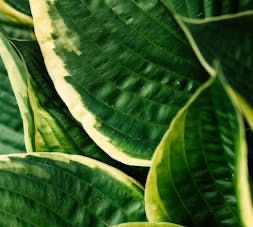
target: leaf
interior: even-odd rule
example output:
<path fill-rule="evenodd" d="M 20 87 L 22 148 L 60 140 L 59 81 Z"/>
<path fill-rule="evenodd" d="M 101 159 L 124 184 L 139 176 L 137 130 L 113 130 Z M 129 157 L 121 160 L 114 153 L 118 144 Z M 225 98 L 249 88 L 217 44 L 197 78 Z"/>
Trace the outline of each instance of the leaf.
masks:
<path fill-rule="evenodd" d="M 0 60 L 0 81 L 1 79 L 0 88 L 0 144 L 0 154 L 20 153 L 25 151 L 24 141 L 23 136 L 23 128 L 22 121 L 16 101 L 8 78 L 7 73 L 1 59 Z"/>
<path fill-rule="evenodd" d="M 249 158 L 248 156 L 249 173 L 251 178 L 251 182 L 253 182 L 253 133 L 251 129 L 247 124 L 246 126 L 246 135 L 248 148 L 249 154 L 248 153 Z"/>
<path fill-rule="evenodd" d="M 0 3 L 0 23 L 1 27 L 3 27 L 7 33 L 9 38 L 21 39 L 30 40 L 34 40 L 35 38 L 33 30 L 33 22 L 31 17 L 31 13 L 29 4 L 29 0 L 18 0 L 20 1 L 12 0 L 1 0 Z"/>
<path fill-rule="evenodd" d="M 180 23 L 192 45 L 202 64 L 211 75 L 215 75 L 214 62 L 219 62 L 219 63 L 223 69 L 225 78 L 230 87 L 228 87 L 231 96 L 238 105 L 243 111 L 251 127 L 253 127 L 253 98 L 252 94 L 253 84 L 253 58 L 252 54 L 253 48 L 253 30 L 251 28 L 253 21 L 253 14 L 252 10 L 247 12 L 229 16 L 219 17 L 206 20 L 191 20 L 182 18 L 178 18 Z"/>
<path fill-rule="evenodd" d="M 159 1 L 137 1 L 113 0 L 99 1 L 75 0 L 69 1 L 31 0 L 31 7 L 35 25 L 35 31 L 50 75 L 58 92 L 70 110 L 72 114 L 83 126 L 92 139 L 106 152 L 112 157 L 121 162 L 131 165 L 148 166 L 154 151 L 175 115 L 184 105 L 197 88 L 208 77 L 199 64 L 179 27 L 168 9 Z"/>
<path fill-rule="evenodd" d="M 169 223 L 151 223 L 145 222 L 147 223 L 143 222 L 143 223 L 138 222 L 140 223 L 136 222 L 138 223 L 128 223 L 120 224 L 112 227 L 182 227 L 180 226 L 175 224 Z"/>
<path fill-rule="evenodd" d="M 29 154 L 6 156 L 0 156 L 0 186 L 1 190 L 0 205 L 0 226 L 18 226 L 22 227 L 37 226 L 52 226 L 56 227 L 69 226 L 89 226 L 100 227 L 113 225 L 124 222 L 145 221 L 145 216 L 143 196 L 143 190 L 135 181 L 119 171 L 106 165 L 91 159 L 75 155 L 69 155 L 58 153 L 39 153 L 31 155 Z"/>
<path fill-rule="evenodd" d="M 181 15 L 186 17 L 193 18 L 200 18 L 198 19 L 222 15 L 227 14 L 231 14 L 251 9 L 253 9 L 253 1 L 251 0 L 246 0 L 248 1 L 242 0 L 221 0 L 223 1 L 217 0 L 188 0 L 184 1 L 172 0 L 162 0 L 164 3 L 166 5 L 171 9 L 173 13 Z"/>
<path fill-rule="evenodd" d="M 31 12 L 29 2 L 29 0 L 18 0 L 20 1 L 14 0 L 4 0 L 5 2 L 17 10 L 27 15 L 30 15 L 31 17 Z"/>
<path fill-rule="evenodd" d="M 241 116 L 237 113 L 226 92 L 218 78 L 214 78 L 198 90 L 186 106 L 177 116 L 155 152 L 150 172 L 147 180 L 145 200 L 146 204 L 146 211 L 149 221 L 154 222 L 164 222 L 168 221 L 189 226 L 245 226 L 249 227 L 253 226 L 253 211 L 251 194 L 250 193 L 247 152 L 247 147 L 245 139 L 245 133 Z"/>
<path fill-rule="evenodd" d="M 9 38 L 19 39 L 26 40 L 34 40 L 35 38 L 35 36 L 32 28 L 28 28 L 28 27 L 21 24 L 20 24 L 13 22 L 7 18 L 0 14 L 0 23 L 1 27 L 3 27 L 6 32 L 7 33 Z"/>
<path fill-rule="evenodd" d="M 0 55 L 3 61 L 5 67 L 8 73 L 9 79 L 15 95 L 21 114 L 23 122 L 24 130 L 24 137 L 26 149 L 27 152 L 34 152 L 34 144 L 31 138 L 33 138 L 34 135 L 33 118 L 31 106 L 29 100 L 27 88 L 27 78 L 29 77 L 29 73 L 23 65 L 23 63 L 20 59 L 7 38 L 5 34 L 1 29 L 0 34 Z"/>
<path fill-rule="evenodd" d="M 2 33 L 0 38 L 3 42 L 0 48 L 0 53 L 5 61 L 14 90 L 17 94 L 18 100 L 25 124 L 26 138 L 26 146 L 28 152 L 59 152 L 77 154 L 83 155 L 106 163 L 116 167 L 120 169 L 144 183 L 145 183 L 148 170 L 143 168 L 128 167 L 113 160 L 96 145 L 83 130 L 81 125 L 74 120 L 67 108 L 56 92 L 47 72 L 38 45 L 35 41 L 21 41 L 13 40 L 11 44 Z M 17 54 L 14 48 L 19 52 Z"/>
<path fill-rule="evenodd" d="M 12 0 L 1 0 L 0 3 L 0 13 L 7 17 L 14 22 L 24 25 L 24 26 L 33 27 L 33 21 L 31 16 L 29 4 L 29 0 L 18 0 L 20 1 Z"/>

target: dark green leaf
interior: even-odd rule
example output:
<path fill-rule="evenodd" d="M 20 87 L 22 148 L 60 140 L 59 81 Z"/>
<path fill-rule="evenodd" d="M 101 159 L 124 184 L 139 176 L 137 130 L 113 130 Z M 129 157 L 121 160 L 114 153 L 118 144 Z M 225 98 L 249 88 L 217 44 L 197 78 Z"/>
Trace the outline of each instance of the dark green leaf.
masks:
<path fill-rule="evenodd" d="M 83 126 L 86 131 L 99 146 L 114 158 L 127 164 L 145 166 L 150 165 L 150 160 L 156 147 L 176 114 L 184 105 L 199 85 L 207 78 L 206 74 L 195 57 L 182 32 L 170 12 L 162 2 L 154 0 L 149 1 L 119 0 L 70 0 L 58 0 L 54 1 L 44 0 L 31 0 L 31 6 L 35 24 L 35 31 L 50 75 L 61 97 L 67 105 L 73 115 Z"/>
<path fill-rule="evenodd" d="M 216 74 L 215 66 L 215 62 L 217 62 L 221 65 L 224 72 L 224 76 L 228 83 L 233 89 L 230 93 L 234 100 L 241 108 L 244 112 L 251 126 L 253 127 L 253 98 L 252 94 L 253 86 L 253 30 L 251 29 L 253 22 L 253 12 L 249 10 L 249 12 L 228 16 L 219 17 L 211 19 L 201 20 L 193 20 L 178 18 L 178 19 L 181 24 L 202 64 L 211 75 Z"/>
<path fill-rule="evenodd" d="M 185 0 L 181 1 L 177 0 L 160 0 L 171 9 L 173 13 L 181 15 L 186 17 L 193 18 L 204 18 L 222 15 L 227 14 L 231 14 L 251 9 L 253 9 L 253 0 Z"/>
<path fill-rule="evenodd" d="M 2 55 L 9 73 L 9 76 L 13 82 L 13 89 L 18 95 L 18 101 L 21 107 L 21 112 L 24 117 L 26 137 L 26 146 L 28 152 L 60 152 L 84 155 L 111 165 L 123 170 L 143 183 L 145 183 L 147 173 L 147 169 L 134 167 L 130 167 L 123 165 L 112 159 L 97 146 L 89 137 L 85 132 L 80 124 L 74 120 L 67 108 L 56 92 L 47 72 L 37 43 L 33 41 L 13 41 L 14 48 L 2 33 L 0 38 L 3 42 L 0 46 L 0 55 Z M 14 50 L 16 49 L 18 53 Z"/>
<path fill-rule="evenodd" d="M 23 134 L 23 126 L 17 103 L 8 78 L 6 70 L 1 59 L 0 61 L 0 82 L 1 80 L 0 87 L 0 154 L 6 154 L 24 152 L 25 148 Z"/>
<path fill-rule="evenodd" d="M 101 227 L 113 225 L 124 222 L 146 221 L 144 208 L 143 189 L 132 179 L 115 169 L 106 165 L 91 159 L 75 155 L 69 155 L 57 153 L 38 153 L 31 155 L 26 154 L 22 155 L 0 156 L 0 189 L 1 193 L 0 202 L 0 226 L 16 226 L 21 227 L 40 226 L 61 227 L 65 226 L 82 227 Z"/>
<path fill-rule="evenodd" d="M 215 78 L 210 81 L 199 90 L 192 99 L 176 118 L 155 153 L 146 188 L 146 210 L 149 221 L 169 221 L 190 226 L 245 226 L 249 227 L 253 226 L 253 213 L 252 200 L 250 192 L 248 168 L 248 158 L 245 134 L 242 118 L 236 111 L 219 79 Z"/>

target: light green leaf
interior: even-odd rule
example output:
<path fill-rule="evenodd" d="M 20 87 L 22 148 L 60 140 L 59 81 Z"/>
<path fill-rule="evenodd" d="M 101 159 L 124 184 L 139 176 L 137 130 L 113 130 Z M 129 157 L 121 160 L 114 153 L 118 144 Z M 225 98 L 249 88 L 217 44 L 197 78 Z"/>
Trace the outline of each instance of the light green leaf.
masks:
<path fill-rule="evenodd" d="M 0 203 L 0 226 L 18 226 L 22 227 L 37 226 L 46 226 L 61 227 L 65 226 L 100 227 L 113 225 L 124 222 L 144 221 L 146 220 L 144 208 L 143 189 L 132 179 L 115 169 L 99 162 L 85 157 L 74 155 L 69 155 L 58 153 L 39 153 L 31 155 L 29 154 L 20 155 L 0 156 L 0 188 L 1 192 Z"/>
<path fill-rule="evenodd" d="M 253 226 L 253 213 L 252 200 L 250 192 L 248 166 L 248 155 L 242 118 L 236 111 L 219 79 L 214 78 L 202 87 L 175 119 L 156 151 L 153 160 L 146 187 L 146 210 L 149 221 L 155 222 L 164 221 L 168 221 L 189 226 L 242 226 L 249 227 Z"/>
<path fill-rule="evenodd" d="M 253 182 L 253 134 L 252 129 L 248 126 L 246 126 L 246 135 L 248 147 L 249 155 L 248 153 L 249 159 L 248 157 L 249 173 L 251 178 L 251 182 Z"/>
<path fill-rule="evenodd" d="M 182 227 L 182 226 L 170 223 L 151 223 L 145 222 L 141 223 L 140 222 L 136 223 L 126 223 L 113 226 L 114 227 Z"/>
<path fill-rule="evenodd" d="M 0 82 L 1 80 L 0 87 L 0 154 L 20 153 L 25 151 L 24 141 L 23 136 L 23 128 L 22 121 L 17 104 L 16 100 L 14 95 L 8 78 L 7 73 L 1 59 L 0 60 Z"/>
<path fill-rule="evenodd" d="M 83 155 L 106 163 L 116 167 L 120 169 L 144 183 L 146 179 L 147 169 L 130 167 L 123 165 L 112 159 L 93 142 L 85 132 L 80 124 L 73 119 L 67 108 L 56 92 L 46 70 L 40 50 L 37 43 L 33 41 L 19 41 L 13 40 L 12 43 L 5 38 L 2 33 L 0 40 L 4 40 L 0 49 L 0 55 L 2 55 L 8 69 L 10 79 L 13 81 L 13 88 L 17 95 L 21 108 L 21 112 L 24 118 L 25 124 L 25 132 L 30 135 L 26 136 L 27 152 L 59 152 L 77 154 Z M 18 53 L 14 50 L 16 49 Z"/>
<path fill-rule="evenodd" d="M 252 54 L 253 50 L 253 30 L 251 29 L 253 22 L 253 11 L 250 11 L 234 15 L 218 17 L 204 20 L 192 20 L 184 18 L 177 18 L 185 32 L 202 64 L 211 75 L 215 75 L 216 71 L 214 67 L 214 62 L 219 62 L 223 69 L 225 78 L 230 86 L 228 89 L 231 96 L 238 105 L 243 111 L 252 128 L 253 126 L 253 98 L 252 94 L 253 84 L 253 58 Z"/>
<path fill-rule="evenodd" d="M 34 135 L 33 117 L 32 113 L 32 109 L 29 100 L 27 86 L 29 75 L 29 73 L 23 63 L 18 56 L 13 47 L 9 41 L 6 37 L 5 33 L 1 29 L 0 34 L 0 55 L 3 61 L 5 67 L 8 73 L 9 79 L 15 95 L 21 114 L 22 120 L 23 120 L 25 144 L 27 153 L 34 151 L 34 144 L 32 139 Z"/>
<path fill-rule="evenodd" d="M 0 14 L 1 14 L 7 17 L 15 23 L 25 25 L 23 26 L 33 27 L 33 21 L 31 16 L 29 4 L 29 0 L 1 0 L 0 3 Z"/>
<path fill-rule="evenodd" d="M 253 9 L 253 1 L 251 0 L 186 0 L 182 1 L 174 0 L 160 0 L 171 9 L 173 13 L 181 15 L 186 17 L 193 18 L 204 18 L 222 15 L 225 14 L 231 14 L 251 9 Z"/>
<path fill-rule="evenodd" d="M 183 35 L 173 16 L 163 3 L 155 0 L 150 1 L 100 0 L 84 1 L 70 0 L 31 0 L 30 2 L 35 25 L 35 32 L 44 56 L 47 68 L 57 90 L 75 118 L 81 123 L 86 131 L 97 144 L 112 157 L 124 163 L 131 165 L 148 166 L 154 151 L 175 115 L 184 105 L 198 87 L 207 77 Z"/>

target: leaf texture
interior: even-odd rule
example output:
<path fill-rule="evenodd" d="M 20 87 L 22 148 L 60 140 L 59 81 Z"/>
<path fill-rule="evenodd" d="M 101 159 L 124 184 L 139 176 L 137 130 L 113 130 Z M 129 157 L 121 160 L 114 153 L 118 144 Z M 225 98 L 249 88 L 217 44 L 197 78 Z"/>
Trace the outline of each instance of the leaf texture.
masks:
<path fill-rule="evenodd" d="M 25 148 L 23 134 L 23 126 L 22 121 L 17 104 L 6 70 L 3 64 L 2 60 L 0 60 L 0 81 L 1 79 L 0 87 L 0 154 L 20 153 L 25 151 Z"/>
<path fill-rule="evenodd" d="M 161 1 L 92 0 L 54 1 L 46 0 L 31 0 L 31 8 L 35 24 L 35 31 L 50 75 L 58 92 L 74 116 L 81 124 L 94 141 L 113 158 L 131 165 L 148 166 L 154 151 L 175 115 L 184 105 L 196 89 L 206 80 L 207 76 L 199 64 L 179 27 L 170 12 Z"/>
<path fill-rule="evenodd" d="M 164 3 L 166 5 L 171 9 L 174 14 L 176 14 L 190 18 L 200 19 L 205 18 L 223 15 L 226 14 L 232 14 L 248 10 L 253 9 L 253 1 L 251 0 L 232 0 L 234 1 L 228 0 L 221 0 L 223 1 L 217 0 L 184 0 L 180 1 L 176 0 L 162 0 Z"/>
<path fill-rule="evenodd" d="M 253 97 L 251 94 L 253 87 L 253 59 L 252 55 L 253 47 L 253 32 L 251 28 L 253 21 L 253 11 L 249 11 L 244 13 L 228 16 L 219 17 L 205 20 L 193 20 L 181 18 L 178 19 L 180 22 L 202 64 L 211 75 L 216 74 L 215 63 L 219 63 L 223 70 L 224 76 L 229 86 L 233 89 L 230 93 L 231 96 L 238 105 L 244 112 L 249 123 L 253 128 Z"/>
<path fill-rule="evenodd" d="M 13 83 L 13 88 L 17 95 L 21 111 L 25 124 L 25 130 L 27 134 L 26 139 L 27 152 L 60 152 L 72 154 L 80 154 L 106 163 L 121 169 L 145 184 L 147 173 L 147 168 L 130 167 L 123 165 L 112 159 L 91 140 L 82 127 L 72 116 L 69 112 L 66 106 L 56 92 L 51 80 L 46 70 L 38 44 L 34 41 L 21 41 L 13 40 L 11 43 L 2 33 L 3 44 L 0 53 L 3 57 L 8 68 L 9 76 Z"/>
<path fill-rule="evenodd" d="M 250 191 L 248 167 L 248 156 L 245 135 L 242 118 L 236 111 L 219 79 L 216 78 L 211 80 L 201 88 L 183 110 L 177 116 L 156 151 L 150 171 L 146 188 L 146 210 L 149 221 L 155 222 L 168 221 L 189 226 L 252 226 L 253 209 Z"/>
<path fill-rule="evenodd" d="M 143 189 L 132 179 L 115 169 L 106 165 L 91 159 L 80 156 L 55 153 L 38 153 L 33 155 L 29 154 L 6 156 L 0 156 L 0 188 L 1 192 L 0 213 L 0 226 L 18 226 L 22 227 L 39 226 L 49 226 L 60 227 L 65 226 L 100 227 L 113 225 L 124 222 L 144 221 L 146 220 L 144 208 L 143 193 Z"/>

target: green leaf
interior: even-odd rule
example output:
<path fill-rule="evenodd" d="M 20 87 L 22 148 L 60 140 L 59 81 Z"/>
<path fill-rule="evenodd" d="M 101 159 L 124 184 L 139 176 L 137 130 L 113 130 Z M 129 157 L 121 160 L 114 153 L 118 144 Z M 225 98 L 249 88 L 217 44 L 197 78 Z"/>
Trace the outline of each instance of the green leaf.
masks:
<path fill-rule="evenodd" d="M 224 72 L 224 76 L 233 90 L 229 88 L 231 96 L 238 105 L 243 111 L 251 127 L 253 127 L 253 96 L 251 95 L 253 87 L 253 58 L 252 54 L 253 48 L 253 34 L 250 28 L 253 22 L 253 11 L 242 13 L 230 16 L 226 16 L 203 20 L 193 20 L 182 18 L 178 19 L 202 64 L 211 75 L 216 75 L 215 64 L 217 61 L 221 66 Z"/>
<path fill-rule="evenodd" d="M 253 30 L 251 29 L 253 21 L 253 11 L 249 11 L 247 12 L 229 16 L 218 17 L 204 20 L 193 20 L 182 18 L 177 18 L 185 32 L 202 64 L 212 76 L 216 73 L 214 62 L 219 62 L 224 72 L 224 76 L 228 83 L 232 89 L 228 88 L 231 96 L 238 105 L 243 111 L 252 128 L 253 126 L 253 98 L 252 94 L 253 84 L 253 58 L 252 54 L 253 50 Z"/>
<path fill-rule="evenodd" d="M 173 16 L 162 2 L 154 0 L 150 1 L 100 0 L 82 1 L 74 0 L 70 1 L 66 0 L 33 0 L 30 2 L 35 25 L 35 32 L 44 56 L 47 68 L 57 90 L 75 118 L 81 123 L 86 131 L 97 144 L 112 157 L 124 163 L 131 165 L 148 166 L 154 151 L 175 115 L 184 105 L 194 92 L 207 77 L 182 33 Z"/>
<path fill-rule="evenodd" d="M 189 226 L 245 226 L 249 227 L 253 226 L 253 210 L 249 182 L 247 147 L 245 137 L 245 133 L 241 116 L 237 113 L 225 90 L 218 78 L 214 78 L 202 87 L 175 119 L 156 151 L 153 160 L 146 187 L 146 210 L 149 221 L 155 222 L 168 221 Z"/>
<path fill-rule="evenodd" d="M 10 82 L 8 78 L 6 70 L 0 58 L 0 82 L 1 80 L 0 87 L 0 127 L 0 154 L 20 153 L 25 151 L 24 141 L 23 134 L 23 128 L 22 121 L 14 94 L 12 90 Z"/>
<path fill-rule="evenodd" d="M 171 9 L 173 13 L 181 15 L 186 17 L 193 18 L 204 18 L 222 15 L 225 14 L 231 14 L 251 9 L 253 9 L 253 0 L 198 0 L 187 0 L 183 1 L 173 0 L 162 0 L 164 3 L 166 5 Z"/>
<path fill-rule="evenodd" d="M 251 128 L 247 125 L 246 126 L 246 135 L 248 148 L 249 154 L 248 153 L 249 158 L 248 156 L 249 173 L 251 178 L 251 182 L 253 182 L 253 133 Z"/>
<path fill-rule="evenodd" d="M 29 0 L 4 0 L 5 2 L 17 10 L 27 15 L 30 15 L 31 17 L 31 11 L 30 9 Z"/>
<path fill-rule="evenodd" d="M 9 38 L 21 39 L 30 40 L 34 40 L 35 38 L 33 30 L 33 22 L 31 16 L 30 8 L 29 4 L 29 0 L 1 0 L 0 3 L 0 23 L 1 27 L 3 27 L 7 33 Z"/>
<path fill-rule="evenodd" d="M 26 140 L 27 152 L 59 152 L 77 154 L 83 155 L 106 163 L 116 167 L 120 169 L 144 183 L 145 183 L 148 169 L 134 167 L 130 167 L 123 165 L 112 159 L 93 142 L 85 132 L 80 124 L 76 122 L 61 99 L 58 95 L 46 70 L 38 44 L 34 41 L 20 41 L 14 40 L 10 43 L 3 34 L 0 37 L 3 42 L 0 48 L 0 55 L 2 55 L 8 69 L 10 79 L 13 81 L 13 88 L 17 95 L 23 117 L 25 122 Z M 14 48 L 19 52 L 17 54 Z"/>
<path fill-rule="evenodd" d="M 8 73 L 9 79 L 15 95 L 20 110 L 24 128 L 24 134 L 26 150 L 28 152 L 34 151 L 34 144 L 32 140 L 34 133 L 33 119 L 32 110 L 29 100 L 27 86 L 29 75 L 29 73 L 23 63 L 20 59 L 9 41 L 6 37 L 5 33 L 1 29 L 0 34 L 0 55 L 3 61 L 5 67 Z"/>
<path fill-rule="evenodd" d="M 56 227 L 71 226 L 89 226 L 100 227 L 113 225 L 124 222 L 146 221 L 144 207 L 143 190 L 135 181 L 119 171 L 113 168 L 94 160 L 80 156 L 57 153 L 38 153 L 31 155 L 27 154 L 21 155 L 0 156 L 0 188 L 1 192 L 0 203 L 0 226 L 18 226 L 22 227 L 37 226 L 52 226 Z"/>
<path fill-rule="evenodd" d="M 29 0 L 17 0 L 19 1 L 13 0 L 1 0 L 0 3 L 0 14 L 1 14 L 7 17 L 14 22 L 18 24 L 21 24 L 28 27 L 33 27 L 33 21 L 31 16 L 29 4 Z"/>
<path fill-rule="evenodd" d="M 113 226 L 114 227 L 182 227 L 182 226 L 170 223 L 150 223 L 146 222 L 140 223 L 142 222 L 138 222 L 136 223 L 126 223 Z"/>
<path fill-rule="evenodd" d="M 3 27 L 6 32 L 7 33 L 9 38 L 19 39 L 26 40 L 34 40 L 35 38 L 35 36 L 32 28 L 25 26 L 21 24 L 16 23 L 10 20 L 4 16 L 0 14 L 0 23 L 1 27 Z"/>

